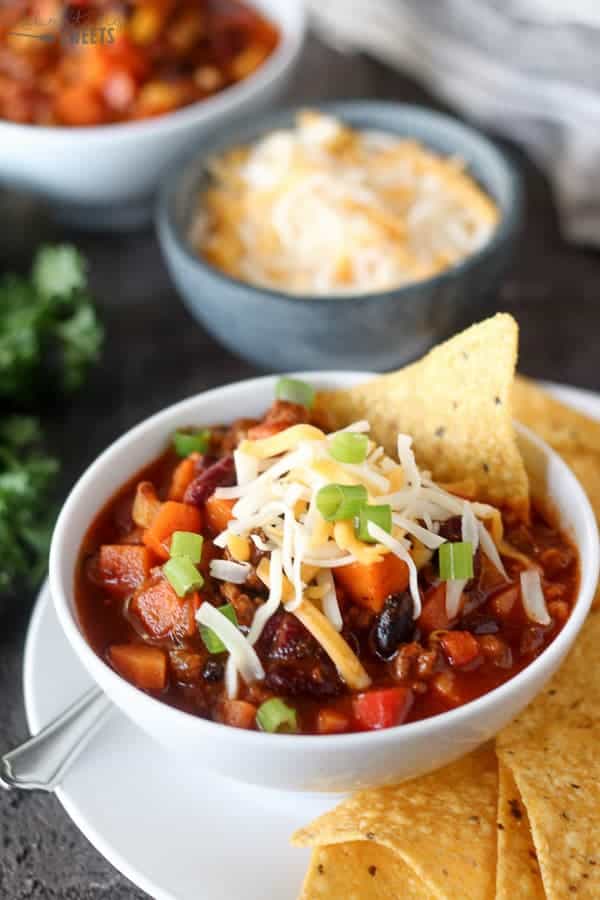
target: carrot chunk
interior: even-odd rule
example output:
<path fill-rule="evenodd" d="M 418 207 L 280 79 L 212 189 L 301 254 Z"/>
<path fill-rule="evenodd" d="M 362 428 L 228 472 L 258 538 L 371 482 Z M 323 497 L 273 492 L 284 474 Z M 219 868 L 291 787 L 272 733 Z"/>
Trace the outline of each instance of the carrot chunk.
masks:
<path fill-rule="evenodd" d="M 234 499 L 223 499 L 215 497 L 214 494 L 206 500 L 205 509 L 207 528 L 215 535 L 220 533 L 226 529 L 229 522 L 232 517 L 232 511 L 233 507 L 237 501 Z"/>
<path fill-rule="evenodd" d="M 160 577 L 152 583 L 139 589 L 133 596 L 129 605 L 129 615 L 136 617 L 147 634 L 155 638 L 163 638 L 169 635 L 190 636 L 194 634 L 196 629 L 195 614 L 200 604 L 199 596 L 195 592 L 184 598 L 179 598 L 171 586 L 164 578 Z"/>
<path fill-rule="evenodd" d="M 317 721 L 317 729 L 320 734 L 327 734 L 342 733 L 349 730 L 350 724 L 349 716 L 343 712 L 333 708 L 326 708 L 319 710 Z"/>
<path fill-rule="evenodd" d="M 110 647 L 108 653 L 109 661 L 119 674 L 142 690 L 155 691 L 163 690 L 166 686 L 167 680 L 167 661 L 165 652 L 159 648 L 136 644 L 115 644 Z"/>
<path fill-rule="evenodd" d="M 145 581 L 149 574 L 152 563 L 152 556 L 147 547 L 130 544 L 125 545 L 102 545 L 99 552 L 98 563 L 98 572 L 103 585 L 106 589 L 120 596 L 124 596 L 136 589 Z"/>
<path fill-rule="evenodd" d="M 145 544 L 151 549 L 163 560 L 167 560 L 169 556 L 169 542 L 174 531 L 183 531 L 200 532 L 202 527 L 202 516 L 199 510 L 191 505 L 172 501 L 166 501 L 161 506 L 150 526 L 146 529 L 143 539 Z"/>
<path fill-rule="evenodd" d="M 344 589 L 350 600 L 357 604 L 368 608 L 377 613 L 381 611 L 387 597 L 392 594 L 403 592 L 408 585 L 409 577 L 408 567 L 405 563 L 393 554 L 389 553 L 381 561 L 367 565 L 358 562 L 334 569 L 334 576 L 337 583 Z"/>
<path fill-rule="evenodd" d="M 246 729 L 254 729 L 256 720 L 256 708 L 253 704 L 246 701 L 236 700 L 225 700 L 222 705 L 221 714 L 223 723 L 234 727 Z"/>
<path fill-rule="evenodd" d="M 193 453 L 180 462 L 173 473 L 168 495 L 169 500 L 181 502 L 183 500 L 186 489 L 195 477 L 197 465 L 201 458 L 200 453 Z"/>

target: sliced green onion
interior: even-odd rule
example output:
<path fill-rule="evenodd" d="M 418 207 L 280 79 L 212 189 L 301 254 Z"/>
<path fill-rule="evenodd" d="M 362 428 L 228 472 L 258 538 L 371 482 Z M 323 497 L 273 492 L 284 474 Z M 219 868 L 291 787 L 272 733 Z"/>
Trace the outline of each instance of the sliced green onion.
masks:
<path fill-rule="evenodd" d="M 439 560 L 440 576 L 441 580 L 467 580 L 473 577 L 473 550 L 471 542 L 446 542 L 439 547 Z"/>
<path fill-rule="evenodd" d="M 329 484 L 320 489 L 317 494 L 316 501 L 317 508 L 326 521 L 339 521 L 351 519 L 358 515 L 362 506 L 367 502 L 368 497 L 366 488 L 362 485 L 349 485 Z"/>
<path fill-rule="evenodd" d="M 359 511 L 357 535 L 361 541 L 372 543 L 377 543 L 376 539 L 372 537 L 369 531 L 369 523 L 373 523 L 381 528 L 386 532 L 391 534 L 392 528 L 392 511 L 390 505 L 364 505 Z"/>
<path fill-rule="evenodd" d="M 208 450 L 211 434 L 210 429 L 202 429 L 193 433 L 179 431 L 174 433 L 173 438 L 173 446 L 177 454 L 181 457 L 186 457 L 195 452 L 203 454 Z"/>
<path fill-rule="evenodd" d="M 164 574 L 167 579 L 179 597 L 183 597 L 190 591 L 200 588 L 204 583 L 204 579 L 192 561 L 192 560 L 186 557 L 176 557 L 170 559 L 162 568 Z"/>
<path fill-rule="evenodd" d="M 329 452 L 334 459 L 342 463 L 355 464 L 359 464 L 365 461 L 368 453 L 368 435 L 349 432 L 340 432 L 334 436 L 330 443 Z"/>
<path fill-rule="evenodd" d="M 256 721 L 260 729 L 268 733 L 281 732 L 295 733 L 298 729 L 297 716 L 296 710 L 292 707 L 288 706 L 284 701 L 279 698 L 272 698 L 262 703 L 257 711 Z"/>
<path fill-rule="evenodd" d="M 275 392 L 277 399 L 305 406 L 310 409 L 313 406 L 315 393 L 313 388 L 308 384 L 302 381 L 286 377 L 281 377 L 277 382 Z"/>
<path fill-rule="evenodd" d="M 205 626 L 200 626 L 200 635 L 209 653 L 213 654 L 217 654 L 225 652 L 226 648 L 222 641 L 212 629 Z M 234 607 L 230 604 L 225 605 L 220 607 L 216 610 L 223 615 L 236 626 L 239 625 Z"/>
<path fill-rule="evenodd" d="M 203 536 L 192 532 L 177 531 L 172 534 L 170 549 L 170 554 L 171 558 L 187 557 L 192 563 L 196 564 L 200 563 L 202 554 L 203 542 Z"/>

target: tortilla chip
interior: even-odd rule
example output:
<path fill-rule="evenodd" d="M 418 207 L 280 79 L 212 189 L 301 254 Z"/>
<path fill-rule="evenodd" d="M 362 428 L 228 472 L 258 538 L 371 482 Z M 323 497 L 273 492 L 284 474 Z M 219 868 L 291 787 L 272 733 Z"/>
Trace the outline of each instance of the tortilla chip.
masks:
<path fill-rule="evenodd" d="M 323 393 L 317 396 L 317 414 L 328 428 L 338 428 L 365 417 L 370 422 L 374 439 L 395 457 L 398 432 L 412 435 L 417 462 L 442 483 L 471 479 L 475 482 L 479 499 L 496 504 L 508 504 L 526 516 L 528 508 L 528 479 L 516 442 L 513 421 L 511 397 L 518 348 L 518 325 L 510 315 L 499 314 L 474 326 L 435 348 L 421 360 L 395 373 L 375 378 L 363 385 L 349 389 Z"/>
<path fill-rule="evenodd" d="M 534 431 L 551 446 L 559 452 L 578 450 L 600 454 L 600 422 L 562 403 L 534 382 L 519 375 L 515 380 L 512 393 L 513 409 L 515 418 Z"/>
<path fill-rule="evenodd" d="M 574 646 L 562 667 L 533 703 L 529 706 L 498 735 L 496 742 L 499 749 L 510 748 L 519 745 L 550 722 L 558 730 L 566 726 L 586 727 L 600 718 L 600 677 L 590 677 L 597 670 L 600 642 L 600 609 L 594 609 L 589 614 Z"/>
<path fill-rule="evenodd" d="M 511 769 L 528 812 L 533 838 L 539 861 L 544 888 L 548 900 L 561 900 L 573 896 L 581 900 L 596 900 L 600 895 L 600 757 L 598 750 L 600 738 L 600 720 L 591 727 L 582 729 L 562 727 L 539 731 L 528 740 L 510 748 L 499 750 L 500 759 Z"/>
<path fill-rule="evenodd" d="M 501 762 L 499 770 L 498 829 L 498 854 L 496 900 L 515 900 L 515 885 L 518 885 L 518 897 L 522 900 L 546 900 L 542 882 L 539 864 L 532 837 L 528 815 L 510 769 Z"/>
<path fill-rule="evenodd" d="M 421 879 L 427 890 L 446 900 L 487 900 L 494 895 L 496 871 L 497 762 L 492 747 L 487 745 L 449 766 L 408 783 L 394 787 L 360 792 L 294 835 L 292 842 L 299 846 L 317 846 L 360 841 L 372 841 L 394 851 Z"/>
<path fill-rule="evenodd" d="M 360 841 L 316 848 L 313 852 L 310 867 L 307 873 L 299 900 L 435 900 L 436 896 L 424 886 L 409 867 L 394 853 L 386 848 L 368 841 Z"/>

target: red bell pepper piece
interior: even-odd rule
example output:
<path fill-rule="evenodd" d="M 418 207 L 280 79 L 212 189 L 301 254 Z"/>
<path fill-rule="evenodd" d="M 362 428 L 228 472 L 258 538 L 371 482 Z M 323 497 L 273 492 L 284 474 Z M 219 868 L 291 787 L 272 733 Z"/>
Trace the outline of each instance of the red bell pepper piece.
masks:
<path fill-rule="evenodd" d="M 440 641 L 450 664 L 456 667 L 464 666 L 474 661 L 480 653 L 480 649 L 479 644 L 475 637 L 469 632 L 461 631 L 451 631 L 442 636 Z"/>
<path fill-rule="evenodd" d="M 391 688 L 377 689 L 359 694 L 353 699 L 353 712 L 358 724 L 362 730 L 378 730 L 402 724 L 410 711 L 413 701 L 413 693 L 411 689 L 406 687 L 389 687 Z"/>

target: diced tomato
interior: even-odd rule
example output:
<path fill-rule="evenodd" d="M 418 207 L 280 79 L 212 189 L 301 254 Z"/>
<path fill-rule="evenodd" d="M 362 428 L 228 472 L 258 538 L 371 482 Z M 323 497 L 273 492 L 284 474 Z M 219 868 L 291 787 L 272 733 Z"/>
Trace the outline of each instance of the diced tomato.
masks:
<path fill-rule="evenodd" d="M 349 730 L 350 724 L 350 720 L 347 714 L 334 708 L 324 708 L 319 710 L 317 722 L 317 729 L 320 734 L 328 734 L 341 733 Z"/>
<path fill-rule="evenodd" d="M 480 647 L 478 641 L 470 632 L 462 631 L 449 631 L 441 637 L 440 642 L 444 650 L 450 665 L 457 667 L 465 666 L 474 661 L 480 654 Z"/>
<path fill-rule="evenodd" d="M 254 728 L 256 717 L 256 707 L 251 703 L 239 700 L 225 700 L 222 705 L 221 714 L 223 723 L 239 728 L 248 729 Z"/>
<path fill-rule="evenodd" d="M 189 531 L 199 533 L 202 527 L 202 514 L 197 508 L 189 504 L 172 501 L 168 501 L 162 504 L 151 525 L 145 531 L 143 541 L 149 547 L 163 560 L 167 560 L 170 554 L 169 550 L 171 535 L 176 531 Z"/>
<path fill-rule="evenodd" d="M 146 546 L 126 545 L 102 545 L 99 552 L 98 563 L 98 573 L 103 584 L 107 590 L 121 596 L 125 596 L 141 586 L 148 576 L 152 563 L 152 555 Z"/>
<path fill-rule="evenodd" d="M 215 497 L 214 494 L 207 499 L 205 507 L 206 523 L 207 527 L 212 534 L 217 535 L 226 529 L 229 522 L 232 517 L 232 511 L 233 507 L 237 501 L 233 499 L 224 499 Z"/>
<path fill-rule="evenodd" d="M 408 585 L 409 575 L 407 564 L 391 553 L 385 555 L 380 562 L 369 564 L 364 564 L 357 562 L 334 569 L 334 577 L 336 581 L 344 590 L 348 598 L 353 602 L 379 613 L 383 608 L 386 598 L 392 594 L 400 593 L 404 591 Z"/>
<path fill-rule="evenodd" d="M 166 687 L 167 679 L 167 660 L 165 652 L 159 648 L 138 644 L 119 644 L 110 646 L 108 653 L 108 658 L 113 667 L 125 678 L 141 689 L 159 691 Z"/>
<path fill-rule="evenodd" d="M 164 578 L 160 577 L 150 584 L 139 589 L 132 597 L 129 606 L 129 615 L 136 617 L 148 635 L 155 638 L 163 638 L 169 635 L 190 636 L 196 632 L 195 614 L 200 604 L 200 598 L 195 592 L 184 598 L 179 598 L 169 583 Z"/>
<path fill-rule="evenodd" d="M 428 590 L 425 595 L 421 614 L 418 620 L 418 624 L 421 630 L 427 634 L 437 630 L 445 630 L 449 628 L 451 624 L 446 611 L 446 586 L 445 582 L 441 582 L 440 584 Z"/>
<path fill-rule="evenodd" d="M 413 693 L 411 689 L 406 687 L 393 687 L 382 689 L 376 689 L 357 695 L 353 700 L 352 705 L 355 718 L 359 726 L 364 730 L 378 730 L 402 724 L 408 715 L 413 703 Z"/>

